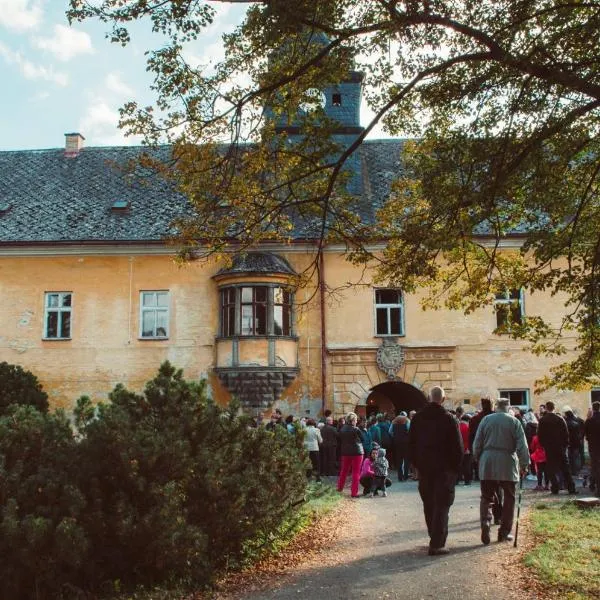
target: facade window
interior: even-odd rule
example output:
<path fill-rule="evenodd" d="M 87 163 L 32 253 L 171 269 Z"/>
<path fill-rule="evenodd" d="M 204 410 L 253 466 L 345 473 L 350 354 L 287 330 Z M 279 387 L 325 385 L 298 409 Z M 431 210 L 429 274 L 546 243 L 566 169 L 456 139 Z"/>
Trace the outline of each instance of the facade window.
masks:
<path fill-rule="evenodd" d="M 401 290 L 393 289 L 377 289 L 375 292 L 375 310 L 376 336 L 399 336 L 404 335 L 404 315 L 403 298 Z"/>
<path fill-rule="evenodd" d="M 340 93 L 333 93 L 332 96 L 332 106 L 334 106 L 338 107 L 342 105 L 342 97 Z"/>
<path fill-rule="evenodd" d="M 227 288 L 222 290 L 221 291 L 221 313 L 222 335 L 228 337 L 235 335 L 236 293 L 236 288 Z"/>
<path fill-rule="evenodd" d="M 44 336 L 45 339 L 71 339 L 72 314 L 72 292 L 47 292 L 45 295 Z"/>
<path fill-rule="evenodd" d="M 241 288 L 241 336 L 267 335 L 267 315 L 268 287 L 264 286 L 258 286 L 254 287 L 245 287 Z"/>
<path fill-rule="evenodd" d="M 292 312 L 291 301 L 291 296 L 290 292 L 282 288 L 274 288 L 273 321 L 275 335 L 280 335 L 287 336 L 291 335 Z"/>
<path fill-rule="evenodd" d="M 515 289 L 506 292 L 497 294 L 494 302 L 494 306 L 496 314 L 497 327 L 503 329 L 510 329 L 510 324 L 521 324 L 524 316 L 523 289 Z"/>
<path fill-rule="evenodd" d="M 164 339 L 169 337 L 169 291 L 142 291 L 140 294 L 140 337 L 145 339 L 152 338 Z"/>
<path fill-rule="evenodd" d="M 293 296 L 287 289 L 277 286 L 258 285 L 222 288 L 220 292 L 220 335 L 224 337 L 241 336 L 260 336 L 264 335 L 287 336 L 292 335 L 292 312 Z"/>
<path fill-rule="evenodd" d="M 504 390 L 499 390 L 499 394 L 501 398 L 505 398 L 509 399 L 510 406 L 529 407 L 529 389 L 506 389 Z"/>
<path fill-rule="evenodd" d="M 590 393 L 591 404 L 592 403 L 598 401 L 600 401 L 600 388 L 593 388 Z"/>

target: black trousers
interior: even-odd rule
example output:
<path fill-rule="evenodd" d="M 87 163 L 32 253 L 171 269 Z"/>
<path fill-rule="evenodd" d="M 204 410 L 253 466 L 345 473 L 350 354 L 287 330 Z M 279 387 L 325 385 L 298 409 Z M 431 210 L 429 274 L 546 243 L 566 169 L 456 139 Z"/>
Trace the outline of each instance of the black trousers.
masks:
<path fill-rule="evenodd" d="M 552 493 L 558 493 L 560 487 L 557 475 L 561 474 L 565 485 L 570 493 L 576 490 L 572 477 L 566 448 L 555 450 L 546 450 L 546 475 L 550 482 L 551 490 Z"/>
<path fill-rule="evenodd" d="M 448 533 L 449 510 L 455 500 L 455 487 L 458 474 L 454 471 L 444 471 L 437 473 L 426 473 L 420 470 L 418 488 L 423 503 L 425 519 L 430 539 L 430 548 L 441 548 L 445 546 Z"/>
<path fill-rule="evenodd" d="M 319 451 L 309 451 L 309 457 L 311 464 L 312 468 L 307 474 L 309 478 L 313 475 L 317 476 L 316 477 L 317 481 L 319 481 L 321 476 L 321 467 L 320 462 Z"/>
<path fill-rule="evenodd" d="M 461 475 L 463 480 L 465 484 L 470 484 L 472 479 L 472 455 L 469 453 L 464 453 L 461 466 Z"/>
<path fill-rule="evenodd" d="M 514 516 L 515 496 L 516 483 L 512 481 L 480 480 L 481 491 L 480 504 L 480 512 L 481 524 L 491 525 L 492 521 L 492 517 L 497 518 L 497 512 L 493 509 L 496 507 L 499 498 L 498 489 L 502 490 L 502 504 L 500 517 L 501 521 L 498 533 L 501 535 L 508 535 L 512 529 Z"/>
<path fill-rule="evenodd" d="M 591 451 L 590 450 L 591 468 L 591 479 L 593 483 L 596 494 L 600 494 L 600 449 Z M 591 482 L 590 485 L 591 488 Z"/>
<path fill-rule="evenodd" d="M 395 445 L 394 448 L 394 457 L 396 462 L 396 466 L 398 471 L 398 480 L 400 481 L 409 479 L 410 465 L 408 455 L 408 445 Z"/>
<path fill-rule="evenodd" d="M 322 466 L 321 471 L 323 475 L 328 476 L 332 476 L 337 475 L 336 462 L 336 446 L 321 446 L 320 450 Z"/>

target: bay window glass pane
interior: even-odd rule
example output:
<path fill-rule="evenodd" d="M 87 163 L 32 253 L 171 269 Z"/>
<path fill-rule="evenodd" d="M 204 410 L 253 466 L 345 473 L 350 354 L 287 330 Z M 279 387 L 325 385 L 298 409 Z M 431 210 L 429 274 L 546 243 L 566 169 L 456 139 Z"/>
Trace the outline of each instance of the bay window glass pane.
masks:
<path fill-rule="evenodd" d="M 65 307 L 70 307 L 71 305 L 71 294 L 64 294 L 62 298 L 62 306 Z"/>
<path fill-rule="evenodd" d="M 253 288 L 248 287 L 244 287 L 243 289 L 242 287 L 242 292 L 241 299 L 242 303 L 251 303 L 253 300 Z"/>
<path fill-rule="evenodd" d="M 65 338 L 70 338 L 70 327 L 71 315 L 69 311 L 61 312 L 61 320 L 60 318 L 61 324 L 60 337 Z"/>
<path fill-rule="evenodd" d="M 401 335 L 401 316 L 399 308 L 390 308 L 390 333 L 393 335 Z"/>
<path fill-rule="evenodd" d="M 385 335 L 389 334 L 388 328 L 387 317 L 387 308 L 376 308 L 377 335 Z"/>
<path fill-rule="evenodd" d="M 235 307 L 231 305 L 228 309 L 228 334 L 226 335 L 234 335 L 235 333 Z"/>
<path fill-rule="evenodd" d="M 261 287 L 256 287 L 255 290 L 255 301 L 258 302 L 267 302 L 267 287 Z"/>
<path fill-rule="evenodd" d="M 266 335 L 267 331 L 267 308 L 266 304 L 257 304 L 255 308 L 255 335 Z"/>
<path fill-rule="evenodd" d="M 47 322 L 46 337 L 50 338 L 54 338 L 58 337 L 58 312 L 54 311 L 49 311 L 47 315 Z"/>
<path fill-rule="evenodd" d="M 156 319 L 156 311 L 144 311 L 142 314 L 142 337 L 152 337 L 155 335 Z"/>
<path fill-rule="evenodd" d="M 291 312 L 289 306 L 285 305 L 281 306 L 274 306 L 274 335 L 290 335 L 290 314 Z"/>
<path fill-rule="evenodd" d="M 230 335 L 229 322 L 229 309 L 224 307 L 221 312 L 221 324 L 222 322 L 221 334 L 222 336 L 226 336 Z"/>
<path fill-rule="evenodd" d="M 168 312 L 163 310 L 163 311 L 156 311 L 157 323 L 156 336 L 166 337 L 168 333 Z"/>
<path fill-rule="evenodd" d="M 283 306 L 274 306 L 274 335 L 284 335 L 283 318 Z"/>
<path fill-rule="evenodd" d="M 283 288 L 274 288 L 274 302 L 277 304 L 281 304 L 285 302 L 285 293 Z"/>
<path fill-rule="evenodd" d="M 253 316 L 252 305 L 243 305 L 241 308 L 241 335 L 253 335 Z"/>

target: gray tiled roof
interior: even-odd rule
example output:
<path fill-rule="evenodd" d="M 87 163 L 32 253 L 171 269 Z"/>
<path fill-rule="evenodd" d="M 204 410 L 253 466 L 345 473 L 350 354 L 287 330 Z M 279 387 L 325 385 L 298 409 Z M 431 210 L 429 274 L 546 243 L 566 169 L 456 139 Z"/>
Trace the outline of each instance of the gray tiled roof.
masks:
<path fill-rule="evenodd" d="M 259 273 L 280 273 L 292 275 L 296 274 L 287 261 L 282 256 L 267 252 L 251 252 L 234 256 L 231 266 L 220 270 L 215 276 L 238 274 Z"/>
<path fill-rule="evenodd" d="M 156 177 L 148 177 L 144 185 L 138 180 L 128 181 L 125 174 L 115 169 L 114 164 L 124 164 L 148 150 L 141 147 L 89 147 L 82 150 L 76 158 L 65 158 L 63 149 L 0 152 L 0 244 L 43 242 L 142 242 L 159 241 L 173 232 L 172 220 L 189 213 L 190 208 L 185 198 Z M 359 150 L 362 189 L 357 208 L 363 222 L 373 222 L 375 209 L 382 204 L 389 191 L 390 182 L 399 171 L 399 158 L 403 140 L 366 141 Z M 151 151 L 152 155 L 168 160 L 171 148 L 165 146 Z M 114 211 L 110 209 L 116 200 L 127 200 L 128 210 Z M 310 227 L 299 225 L 295 234 L 298 238 L 310 236 Z"/>

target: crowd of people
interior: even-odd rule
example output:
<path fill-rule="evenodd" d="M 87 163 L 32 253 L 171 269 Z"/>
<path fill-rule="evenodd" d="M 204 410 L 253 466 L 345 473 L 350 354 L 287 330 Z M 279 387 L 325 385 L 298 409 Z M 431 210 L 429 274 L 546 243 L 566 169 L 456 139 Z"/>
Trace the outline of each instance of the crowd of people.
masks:
<path fill-rule="evenodd" d="M 578 494 L 574 478 L 582 474 L 582 484 L 600 496 L 600 402 L 593 403 L 585 421 L 568 406 L 564 406 L 560 415 L 552 401 L 540 405 L 537 411 L 514 408 L 506 398 L 498 398 L 493 407 L 490 399 L 482 398 L 479 412 L 467 413 L 462 406 L 453 410 L 445 408 L 445 391 L 436 385 L 430 392 L 429 401 L 420 412 L 400 412 L 394 419 L 384 414 L 361 417 L 352 412 L 337 419 L 327 410 L 321 419 L 285 417 L 276 409 L 266 428 L 285 427 L 290 434 L 295 434 L 300 428 L 304 430 L 304 444 L 310 458 L 311 468 L 307 475 L 321 481 L 322 476 L 337 476 L 337 489 L 342 493 L 349 475 L 351 497 L 387 495 L 386 488 L 392 484 L 390 475 L 395 472 L 399 483 L 416 478 L 430 540 L 429 555 L 446 554 L 449 512 L 454 501 L 456 485 L 460 482 L 467 486 L 477 479 L 480 483 L 480 508 L 481 542 L 487 545 L 491 540 L 491 525 L 498 525 L 498 541 L 511 541 L 517 485 L 525 478 L 537 481 L 536 491 L 547 491 L 557 495 L 562 488 L 570 494 Z M 587 440 L 590 462 L 587 469 L 584 448 Z"/>

